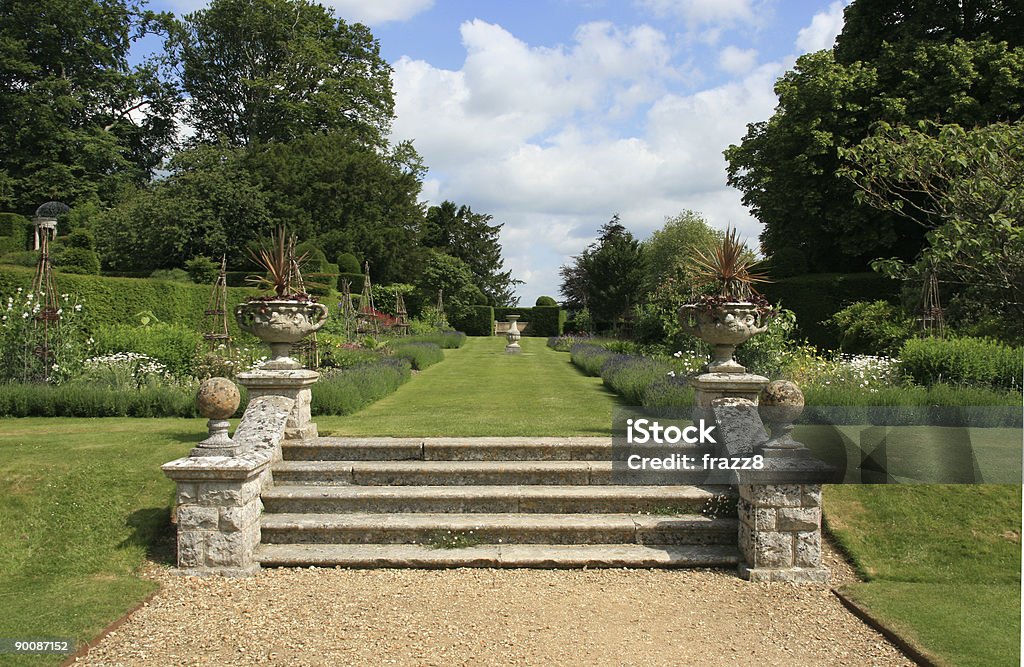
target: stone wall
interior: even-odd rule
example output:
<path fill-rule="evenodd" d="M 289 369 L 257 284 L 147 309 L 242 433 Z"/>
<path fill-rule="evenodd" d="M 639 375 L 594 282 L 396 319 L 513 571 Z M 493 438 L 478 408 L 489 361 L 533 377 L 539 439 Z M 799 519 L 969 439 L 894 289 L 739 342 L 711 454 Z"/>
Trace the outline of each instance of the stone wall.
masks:
<path fill-rule="evenodd" d="M 738 487 L 740 497 L 738 503 L 739 523 L 739 543 L 745 562 L 740 568 L 740 575 L 752 581 L 766 582 L 775 581 L 802 583 L 822 583 L 828 580 L 829 571 L 821 565 L 821 484 L 779 484 L 757 485 L 742 484 Z"/>

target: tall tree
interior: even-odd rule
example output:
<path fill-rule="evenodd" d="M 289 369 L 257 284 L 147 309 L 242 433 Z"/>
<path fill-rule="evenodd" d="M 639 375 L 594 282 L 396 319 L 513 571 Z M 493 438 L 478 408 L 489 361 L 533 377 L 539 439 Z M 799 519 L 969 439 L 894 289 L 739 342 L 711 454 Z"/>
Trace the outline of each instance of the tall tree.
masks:
<path fill-rule="evenodd" d="M 874 122 L 910 123 L 926 119 L 969 125 L 1019 118 L 1024 111 L 1024 48 L 993 40 L 988 36 L 1015 16 L 1010 12 L 995 12 L 1001 2 L 962 3 L 977 15 L 984 4 L 988 28 L 975 40 L 975 28 L 966 27 L 961 15 L 944 11 L 926 12 L 927 6 L 944 7 L 950 3 L 901 2 L 905 13 L 891 10 L 891 3 L 857 0 L 847 9 L 848 22 L 835 50 L 806 54 L 775 85 L 780 102 L 771 120 L 750 124 L 741 144 L 727 148 L 729 183 L 742 191 L 744 201 L 763 224 L 762 248 L 770 255 L 786 247 L 803 251 L 813 271 L 865 270 L 873 258 L 889 255 L 911 260 L 925 244 L 923 229 L 891 213 L 858 205 L 853 184 L 835 177 L 842 165 L 839 149 L 853 147 L 869 135 Z M 893 27 L 882 32 L 894 41 L 878 41 L 873 26 L 893 23 Z"/>
<path fill-rule="evenodd" d="M 562 280 L 561 292 L 570 307 L 582 305 L 588 308 L 597 327 L 606 329 L 620 323 L 640 300 L 643 294 L 646 269 L 645 254 L 639 241 L 621 224 L 619 216 L 615 215 L 610 221 L 601 227 L 597 241 L 589 246 L 582 254 L 574 258 L 571 266 L 561 268 Z"/>
<path fill-rule="evenodd" d="M 690 284 L 686 272 L 689 258 L 693 256 L 695 251 L 708 248 L 721 237 L 721 233 L 711 228 L 701 214 L 691 210 L 686 210 L 671 218 L 667 218 L 661 229 L 655 231 L 643 244 L 647 270 L 646 281 L 647 291 L 656 291 L 667 278 L 674 277 Z"/>
<path fill-rule="evenodd" d="M 182 84 L 191 97 L 186 117 L 195 130 L 196 142 L 226 142 L 231 146 L 287 141 L 306 134 L 346 130 L 372 145 L 383 147 L 395 112 L 390 67 L 380 56 L 379 45 L 367 26 L 335 18 L 331 10 L 307 0 L 213 0 L 208 8 L 184 16 L 174 44 L 181 67 Z"/>
<path fill-rule="evenodd" d="M 154 60 L 132 67 L 127 59 L 132 43 L 147 34 L 162 33 L 171 17 L 144 11 L 142 3 L 113 0 L 5 0 L 0 6 L 0 205 L 27 214 L 47 199 L 61 199 L 70 204 L 94 198 L 110 201 L 125 183 L 145 183 L 173 146 L 175 134 L 174 115 L 181 101 L 176 87 L 165 78 Z"/>
<path fill-rule="evenodd" d="M 498 237 L 503 224 L 491 225 L 492 216 L 488 214 L 474 213 L 469 206 L 457 206 L 454 202 L 445 201 L 438 206 L 430 207 L 426 213 L 423 230 L 422 242 L 425 247 L 434 248 L 466 263 L 474 277 L 474 283 L 487 297 L 489 304 L 498 306 L 513 305 L 515 285 L 522 282 L 511 278 L 511 271 L 503 270 L 502 248 Z"/>

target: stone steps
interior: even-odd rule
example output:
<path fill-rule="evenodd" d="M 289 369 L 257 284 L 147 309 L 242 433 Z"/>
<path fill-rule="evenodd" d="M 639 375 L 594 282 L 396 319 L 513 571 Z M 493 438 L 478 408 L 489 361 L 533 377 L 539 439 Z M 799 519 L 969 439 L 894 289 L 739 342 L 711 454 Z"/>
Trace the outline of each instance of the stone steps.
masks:
<path fill-rule="evenodd" d="M 701 485 L 697 481 L 705 477 L 700 470 L 674 474 L 665 483 L 625 484 L 619 474 L 613 478 L 613 452 L 609 438 L 324 438 L 282 445 L 284 459 L 273 466 L 273 486 L 262 492 L 261 542 L 255 557 L 266 566 L 419 567 L 726 567 L 739 562 L 736 517 L 710 518 L 736 500 L 734 487 Z"/>
<path fill-rule="evenodd" d="M 706 568 L 735 566 L 741 560 L 735 546 L 706 545 L 639 545 L 635 544 L 581 545 L 488 544 L 454 549 L 442 549 L 419 545 L 361 544 L 262 544 L 257 548 L 256 557 L 262 566 L 302 567 L 306 566 L 360 568 L 447 568 L 470 567 L 515 568 L 670 568 L 695 567 Z"/>
<path fill-rule="evenodd" d="M 617 476 L 613 474 L 613 461 L 528 460 L 496 461 L 461 460 L 451 461 L 427 461 L 411 460 L 389 461 L 329 461 L 281 461 L 274 467 L 274 482 L 287 484 L 419 486 L 468 485 L 609 485 L 617 481 L 624 482 L 631 478 L 641 481 L 639 475 L 620 470 Z M 662 483 L 671 485 L 698 484 L 708 478 L 705 470 L 675 471 L 650 480 L 646 483 Z"/>
<path fill-rule="evenodd" d="M 410 512 L 497 513 L 619 513 L 675 511 L 679 513 L 700 514 L 720 496 L 733 494 L 729 487 L 662 486 L 558 486 L 536 485 L 512 486 L 496 485 L 474 486 L 353 486 L 283 485 L 263 491 L 262 500 L 268 513 Z"/>
<path fill-rule="evenodd" d="M 735 541 L 738 520 L 691 515 L 660 516 L 625 514 L 406 513 L 398 514 L 386 513 L 304 514 L 269 514 L 262 523 L 263 543 L 328 544 L 378 543 L 383 544 L 442 544 L 457 539 L 479 543 L 510 544 L 652 544 L 665 545 L 688 544 L 728 544 Z"/>

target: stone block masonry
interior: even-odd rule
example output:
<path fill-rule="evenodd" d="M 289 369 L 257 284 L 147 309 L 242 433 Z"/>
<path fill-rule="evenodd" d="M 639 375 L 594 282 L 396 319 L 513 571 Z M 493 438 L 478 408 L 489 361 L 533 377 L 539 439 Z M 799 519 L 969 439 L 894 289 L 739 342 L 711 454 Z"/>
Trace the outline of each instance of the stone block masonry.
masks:
<path fill-rule="evenodd" d="M 176 513 L 178 530 L 178 566 L 185 574 L 220 574 L 230 576 L 245 576 L 253 573 L 259 566 L 253 555 L 261 539 L 260 523 L 263 507 L 260 497 L 263 490 L 272 484 L 271 465 L 281 459 L 281 447 L 290 421 L 294 423 L 295 398 L 265 394 L 252 398 L 233 439 L 241 453 L 235 456 L 189 456 L 162 465 L 163 472 L 177 483 Z"/>
<path fill-rule="evenodd" d="M 740 567 L 740 576 L 756 582 L 825 583 L 830 573 L 821 563 L 821 484 L 796 484 L 750 485 L 740 484 L 739 489 L 739 545 L 745 561 Z"/>

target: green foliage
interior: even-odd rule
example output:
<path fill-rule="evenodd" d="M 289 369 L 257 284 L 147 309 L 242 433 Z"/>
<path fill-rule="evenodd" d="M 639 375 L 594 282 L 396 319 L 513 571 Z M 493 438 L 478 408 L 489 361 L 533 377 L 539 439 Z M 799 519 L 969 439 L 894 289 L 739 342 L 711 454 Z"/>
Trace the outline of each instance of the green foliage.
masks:
<path fill-rule="evenodd" d="M 559 305 L 555 300 L 555 299 L 549 296 L 541 296 L 536 299 L 535 306 L 555 307 Z"/>
<path fill-rule="evenodd" d="M 232 146 L 289 141 L 299 136 L 342 129 L 351 130 L 368 144 L 384 145 L 394 111 L 390 66 L 380 57 L 378 44 L 367 26 L 335 18 L 332 11 L 311 2 L 283 0 L 214 0 L 208 7 L 185 16 L 174 46 L 182 64 L 182 85 L 191 98 L 186 115 L 197 133 L 195 142 L 228 141 Z"/>
<path fill-rule="evenodd" d="M 564 315 L 559 306 L 536 306 L 532 308 L 494 308 L 494 316 L 497 321 L 506 321 L 508 315 L 520 314 L 520 321 L 529 324 L 527 335 L 537 337 L 559 336 L 563 333 L 564 321 Z"/>
<path fill-rule="evenodd" d="M 473 212 L 469 206 L 456 206 L 455 202 L 445 201 L 441 205 L 432 207 L 427 210 L 424 222 L 422 242 L 425 247 L 434 249 L 461 260 L 468 266 L 474 278 L 474 284 L 486 295 L 488 305 L 501 306 L 513 303 L 515 285 L 522 282 L 512 279 L 510 271 L 503 271 L 503 262 L 498 237 L 503 224 L 491 225 L 492 216 Z"/>
<path fill-rule="evenodd" d="M 127 352 L 142 354 L 161 362 L 170 373 L 178 377 L 194 376 L 196 361 L 203 344 L 203 338 L 197 330 L 184 325 L 159 322 L 148 326 L 136 326 L 121 324 L 101 324 L 95 327 L 93 334 L 95 354 L 108 354 Z"/>
<path fill-rule="evenodd" d="M 343 281 L 348 281 L 350 284 L 350 291 L 354 297 L 358 297 L 361 292 L 363 286 L 364 276 L 362 273 L 350 273 L 340 272 L 337 277 L 338 290 L 340 291 L 343 285 Z M 371 283 L 371 288 L 375 287 Z"/>
<path fill-rule="evenodd" d="M 586 375 L 593 376 L 600 376 L 602 367 L 606 361 L 614 357 L 616 353 L 607 349 L 601 345 L 593 343 L 579 343 L 574 345 L 570 349 L 571 359 L 572 363 L 581 369 Z"/>
<path fill-rule="evenodd" d="M 65 385 L 53 386 L 42 384 L 0 384 L 0 417 L 196 417 L 195 387 L 180 387 L 161 385 L 147 385 L 124 391 L 82 383 L 70 383 Z"/>
<path fill-rule="evenodd" d="M 876 209 L 902 216 L 927 229 L 927 245 L 911 270 L 895 261 L 887 263 L 901 277 L 920 276 L 930 270 L 942 280 L 968 287 L 957 290 L 975 304 L 963 324 L 974 323 L 979 316 L 992 315 L 1005 321 L 1007 329 L 1020 332 L 1024 327 L 1024 122 L 997 123 L 968 130 L 954 124 L 921 123 L 917 129 L 881 124 L 876 132 L 854 148 L 840 152 L 853 166 L 840 172 L 858 186 L 860 199 Z M 1022 54 L 1020 78 L 1024 79 L 1024 58 Z"/>
<path fill-rule="evenodd" d="M 491 306 L 474 306 L 464 318 L 454 320 L 452 324 L 457 330 L 461 331 L 470 336 L 491 336 L 493 333 L 493 324 L 495 320 L 495 309 Z"/>
<path fill-rule="evenodd" d="M 583 308 L 576 312 L 572 318 L 566 324 L 564 330 L 568 331 L 570 330 L 575 333 L 584 334 L 592 334 L 594 329 L 592 320 L 589 309 Z"/>
<path fill-rule="evenodd" d="M 899 297 L 899 282 L 875 273 L 854 274 L 813 274 L 780 279 L 761 287 L 761 291 L 772 303 L 790 309 L 796 314 L 797 328 L 793 335 L 821 348 L 836 349 L 840 346 L 837 331 L 827 323 L 835 313 L 852 303 L 887 298 L 895 301 Z"/>
<path fill-rule="evenodd" d="M 211 285 L 215 283 L 219 275 L 220 269 L 220 264 L 205 256 L 197 256 L 185 262 L 185 269 L 193 283 L 207 285 Z"/>
<path fill-rule="evenodd" d="M 59 277 L 58 289 L 79 298 L 83 302 L 92 322 L 114 324 L 139 324 L 137 313 L 150 310 L 157 320 L 201 331 L 204 327 L 210 294 L 210 286 L 132 278 L 117 278 L 64 274 Z M 0 294 L 12 294 L 19 286 L 26 290 L 31 286 L 33 271 L 24 268 L 0 266 Z M 228 288 L 228 311 L 232 313 L 235 306 L 259 292 L 246 288 Z M 240 333 L 232 316 L 228 321 L 231 335 L 237 338 Z"/>
<path fill-rule="evenodd" d="M 30 230 L 31 224 L 27 218 L 13 213 L 0 213 L 0 257 L 8 253 L 19 252 L 26 250 L 31 232 Z"/>
<path fill-rule="evenodd" d="M 796 346 L 794 335 L 798 322 L 795 312 L 780 307 L 767 322 L 768 330 L 756 335 L 736 349 L 735 357 L 737 361 L 753 372 L 770 377 L 778 377 L 787 361 L 787 353 Z M 707 348 L 701 347 L 701 351 Z"/>
<path fill-rule="evenodd" d="M 411 376 L 409 361 L 397 359 L 383 359 L 376 362 L 356 365 L 351 367 L 325 371 L 312 389 L 312 399 L 311 410 L 313 415 L 343 415 L 352 413 L 393 392 Z"/>
<path fill-rule="evenodd" d="M 15 381 L 23 382 L 46 381 L 56 384 L 67 380 L 78 372 L 89 347 L 87 335 L 88 321 L 81 297 L 66 293 L 57 296 L 55 320 L 40 319 L 45 310 L 38 296 L 23 288 L 5 285 L 0 280 L 0 383 Z"/>
<path fill-rule="evenodd" d="M 444 359 L 444 354 L 440 346 L 432 342 L 418 341 L 391 342 L 391 347 L 394 357 L 407 360 L 414 370 L 422 370 Z"/>
<path fill-rule="evenodd" d="M 777 249 L 766 262 L 766 267 L 769 275 L 773 278 L 782 278 L 802 275 L 808 272 L 807 254 L 801 249 L 787 246 Z"/>
<path fill-rule="evenodd" d="M 86 0 L 70 3 L 59 0 L 40 0 L 36 2 L 5 2 L 0 18 L 0 40 L 4 73 L 0 107 L 0 156 L 5 184 L 0 193 L 0 206 L 30 215 L 40 203 L 56 198 L 71 205 L 97 198 L 110 202 L 124 184 L 145 182 L 168 153 L 177 130 L 174 118 L 180 103 L 180 95 L 154 62 L 129 63 L 130 46 L 143 34 L 159 35 L 164 32 L 167 18 L 144 10 L 139 3 L 122 0 Z M 143 122 L 132 119 L 132 111 L 145 113 Z"/>
<path fill-rule="evenodd" d="M 26 267 L 35 267 L 38 263 L 39 254 L 38 251 L 26 250 L 24 251 L 10 252 L 0 256 L 0 263 Z"/>
<path fill-rule="evenodd" d="M 475 279 L 468 265 L 460 259 L 435 251 L 429 251 L 427 261 L 418 283 L 421 303 L 435 304 L 439 290 L 443 290 L 443 301 L 448 321 L 464 321 L 473 315 L 473 307 L 486 304 L 488 297 L 475 285 Z"/>
<path fill-rule="evenodd" d="M 55 255 L 53 262 L 55 268 L 62 272 L 89 275 L 98 275 L 100 271 L 100 263 L 96 252 L 89 248 L 71 246 L 65 248 Z"/>
<path fill-rule="evenodd" d="M 681 282 L 688 291 L 692 286 L 692 276 L 689 271 L 691 259 L 695 257 L 695 251 L 702 250 L 710 247 L 721 239 L 721 233 L 711 228 L 701 214 L 687 209 L 673 218 L 667 218 L 661 229 L 655 231 L 643 244 L 647 267 L 647 290 L 656 291 L 670 278 Z"/>
<path fill-rule="evenodd" d="M 857 205 L 854 183 L 834 177 L 844 164 L 842 152 L 867 138 L 876 122 L 905 125 L 928 119 L 970 127 L 1022 116 L 1024 109 L 1024 53 L 1019 38 L 1006 43 L 974 31 L 970 23 L 950 14 L 924 12 L 916 3 L 902 12 L 891 4 L 859 1 L 853 6 L 872 5 L 885 29 L 865 33 L 876 20 L 847 23 L 838 44 L 871 43 L 871 48 L 839 48 L 804 55 L 775 85 L 780 104 L 770 120 L 750 124 L 741 144 L 727 149 L 728 182 L 743 192 L 743 201 L 765 226 L 761 237 L 763 249 L 769 256 L 787 246 L 804 251 L 811 271 L 860 271 L 878 256 L 893 256 L 912 261 L 924 244 L 924 229 L 890 212 Z M 923 18 L 929 29 L 904 32 L 895 26 Z M 880 43 L 889 34 L 894 41 Z"/>
<path fill-rule="evenodd" d="M 914 321 L 890 302 L 879 300 L 871 302 L 864 301 L 856 302 L 835 313 L 830 320 L 840 331 L 840 344 L 843 351 L 856 354 L 897 355 L 905 340 L 914 335 Z"/>
<path fill-rule="evenodd" d="M 1021 387 L 1021 379 L 1024 372 L 1024 348 L 1009 346 L 994 340 L 967 338 L 915 338 L 906 341 L 900 352 L 900 358 L 905 372 L 920 384 L 928 386 L 941 382 L 985 386 L 999 388 Z"/>
<path fill-rule="evenodd" d="M 149 278 L 153 280 L 192 284 L 190 276 L 185 270 L 177 268 L 171 269 L 159 269 L 154 271 L 150 274 Z"/>
<path fill-rule="evenodd" d="M 616 354 L 605 360 L 601 367 L 600 374 L 605 385 L 624 399 L 628 405 L 642 405 L 644 397 L 651 385 L 668 377 L 673 368 L 669 363 L 648 357 L 622 354 Z"/>
<path fill-rule="evenodd" d="M 571 308 L 588 307 L 597 330 L 608 329 L 622 322 L 642 296 L 646 271 L 645 256 L 641 244 L 620 223 L 616 214 L 613 219 L 601 227 L 599 240 L 590 246 L 580 255 L 574 258 L 571 265 L 563 266 L 560 271 L 562 278 L 561 292 L 565 299 L 566 306 Z"/>
<path fill-rule="evenodd" d="M 346 274 L 362 274 L 362 267 L 360 262 L 356 256 L 350 252 L 344 252 L 337 256 L 337 262 L 339 273 Z"/>
<path fill-rule="evenodd" d="M 458 331 L 444 330 L 446 331 L 437 331 L 427 334 L 422 334 L 396 339 L 399 343 L 414 342 L 419 343 L 419 342 L 435 344 L 442 349 L 457 349 L 462 347 L 466 341 L 466 334 Z"/>

